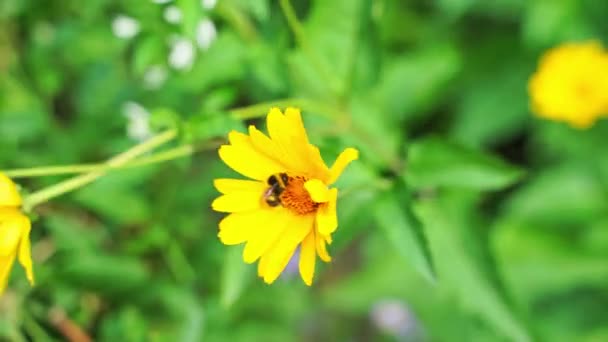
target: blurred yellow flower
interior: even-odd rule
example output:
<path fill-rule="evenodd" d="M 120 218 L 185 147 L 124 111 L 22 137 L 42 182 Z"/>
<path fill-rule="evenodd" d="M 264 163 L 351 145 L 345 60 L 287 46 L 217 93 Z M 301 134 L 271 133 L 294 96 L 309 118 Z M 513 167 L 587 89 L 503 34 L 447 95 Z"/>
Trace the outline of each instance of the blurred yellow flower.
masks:
<path fill-rule="evenodd" d="M 339 190 L 328 187 L 335 182 L 348 164 L 358 158 L 358 151 L 352 148 L 345 149 L 329 169 L 323 161 L 318 148 L 310 144 L 301 117 L 299 109 L 287 108 L 284 114 L 278 108 L 272 108 L 267 115 L 268 136 L 250 125 L 248 135 L 234 131 L 229 134 L 229 145 L 223 145 L 219 150 L 220 157 L 230 168 L 253 180 L 216 179 L 214 185 L 222 195 L 213 201 L 212 208 L 217 211 L 231 213 L 219 223 L 219 238 L 226 246 L 246 243 L 242 257 L 246 263 L 252 263 L 259 259 L 258 274 L 268 284 L 272 283 L 283 271 L 297 247 L 300 246 L 299 268 L 301 277 L 308 286 L 312 284 L 317 254 L 325 263 L 331 260 L 325 246 L 331 243 L 331 235 L 337 228 L 336 204 Z"/>
<path fill-rule="evenodd" d="M 20 212 L 21 200 L 16 185 L 7 177 L 0 172 L 0 294 L 2 294 L 7 285 L 11 270 L 16 258 L 24 268 L 29 281 L 33 286 L 34 280 L 30 247 L 30 241 L 29 237 L 31 226 L 29 218 Z"/>
<path fill-rule="evenodd" d="M 557 121 L 564 121 L 577 128 L 586 128 L 592 125 L 599 117 L 608 115 L 608 54 L 597 41 L 579 43 L 566 43 L 547 51 L 541 58 L 538 69 L 532 76 L 529 82 L 529 91 L 532 103 L 532 109 L 538 116 Z"/>

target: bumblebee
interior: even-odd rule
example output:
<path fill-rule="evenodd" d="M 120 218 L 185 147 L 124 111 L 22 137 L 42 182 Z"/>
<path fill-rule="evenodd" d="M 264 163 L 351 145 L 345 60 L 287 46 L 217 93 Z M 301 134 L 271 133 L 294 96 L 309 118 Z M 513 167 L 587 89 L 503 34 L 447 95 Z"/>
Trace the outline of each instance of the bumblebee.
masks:
<path fill-rule="evenodd" d="M 284 191 L 288 183 L 289 179 L 288 175 L 285 173 L 272 174 L 268 179 L 267 182 L 270 187 L 265 191 L 263 197 L 265 201 L 269 206 L 274 207 L 281 203 L 280 198 L 281 193 Z"/>

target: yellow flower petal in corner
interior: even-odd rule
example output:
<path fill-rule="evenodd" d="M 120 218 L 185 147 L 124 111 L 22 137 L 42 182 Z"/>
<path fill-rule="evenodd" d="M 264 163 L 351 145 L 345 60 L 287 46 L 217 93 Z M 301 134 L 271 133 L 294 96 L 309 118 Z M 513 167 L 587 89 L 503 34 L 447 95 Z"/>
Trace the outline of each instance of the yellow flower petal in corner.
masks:
<path fill-rule="evenodd" d="M 327 249 L 326 248 L 326 239 L 320 233 L 316 233 L 315 236 L 316 251 L 322 261 L 326 262 L 330 262 L 331 261 L 331 257 L 328 253 Z"/>
<path fill-rule="evenodd" d="M 339 177 L 347 166 L 353 161 L 358 159 L 359 153 L 357 149 L 351 148 L 347 148 L 340 154 L 332 166 L 330 170 L 330 180 L 328 184 L 334 183 Z"/>
<path fill-rule="evenodd" d="M 18 259 L 20 263 L 26 272 L 26 276 L 30 284 L 34 286 L 34 279 L 33 266 L 31 254 L 31 245 L 30 238 L 31 224 L 28 218 L 24 216 L 22 219 L 23 230 L 23 234 L 19 245 L 18 254 Z"/>
<path fill-rule="evenodd" d="M 268 262 L 268 258 L 266 255 L 262 255 L 258 264 L 258 275 L 260 278 L 264 278 L 265 271 L 267 267 L 266 266 Z"/>
<path fill-rule="evenodd" d="M 8 283 L 8 281 L 13 264 L 14 264 L 15 257 L 14 253 L 10 255 L 6 256 L 0 256 L 0 296 L 3 293 Z"/>
<path fill-rule="evenodd" d="M 310 232 L 302 242 L 300 252 L 299 268 L 301 276 L 306 285 L 311 286 L 313 281 L 315 266 L 316 258 L 315 235 L 314 229 L 310 231 Z"/>
<path fill-rule="evenodd" d="M 305 182 L 304 187 L 307 191 L 314 202 L 320 203 L 324 203 L 328 201 L 330 196 L 330 191 L 325 184 L 321 181 L 317 179 L 312 179 Z"/>
<path fill-rule="evenodd" d="M 316 214 L 316 221 L 319 232 L 323 235 L 329 235 L 334 232 L 337 228 L 338 224 L 337 219 L 336 209 L 336 205 L 338 190 L 334 188 L 330 190 L 330 194 L 329 201 L 323 205 L 320 206 Z"/>
<path fill-rule="evenodd" d="M 0 208 L 0 256 L 5 256 L 13 254 L 16 254 L 19 243 L 23 233 L 23 222 L 20 216 L 23 216 L 16 209 L 10 208 Z"/>
<path fill-rule="evenodd" d="M 15 184 L 12 181 L 12 180 L 2 173 L 0 171 L 0 206 L 19 207 L 22 203 L 21 197 Z"/>
<path fill-rule="evenodd" d="M 5 289 L 15 258 L 18 256 L 20 262 L 24 268 L 28 279 L 33 286 L 34 280 L 30 248 L 29 233 L 31 228 L 30 219 L 14 208 L 0 208 L 0 293 Z"/>

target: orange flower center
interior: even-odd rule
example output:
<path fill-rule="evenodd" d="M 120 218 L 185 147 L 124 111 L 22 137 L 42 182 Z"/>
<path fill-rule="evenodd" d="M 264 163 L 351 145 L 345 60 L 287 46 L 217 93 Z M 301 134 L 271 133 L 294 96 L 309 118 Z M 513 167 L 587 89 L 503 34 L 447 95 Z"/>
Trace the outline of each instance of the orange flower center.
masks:
<path fill-rule="evenodd" d="M 312 200 L 307 190 L 304 188 L 305 178 L 301 176 L 297 176 L 295 177 L 289 177 L 289 180 L 285 188 L 279 197 L 282 205 L 298 214 L 303 215 L 316 212 L 319 204 Z"/>
<path fill-rule="evenodd" d="M 263 197 L 265 201 L 269 206 L 274 207 L 280 204 L 284 207 L 289 209 L 295 213 L 301 215 L 310 214 L 315 212 L 320 204 L 313 201 L 304 186 L 307 180 L 304 176 L 290 176 L 285 173 L 272 174 L 268 179 L 269 188 L 264 193 Z"/>

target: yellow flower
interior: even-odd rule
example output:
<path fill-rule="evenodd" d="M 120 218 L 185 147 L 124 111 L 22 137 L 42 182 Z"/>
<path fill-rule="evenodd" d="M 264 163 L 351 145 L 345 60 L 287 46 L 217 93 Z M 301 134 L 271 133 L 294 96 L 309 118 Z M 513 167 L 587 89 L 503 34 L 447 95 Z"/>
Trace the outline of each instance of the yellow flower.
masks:
<path fill-rule="evenodd" d="M 540 61 L 538 69 L 532 76 L 529 82 L 529 91 L 532 101 L 532 109 L 538 116 L 557 121 L 564 121 L 577 128 L 586 128 L 592 125 L 600 116 L 608 115 L 608 53 L 604 50 L 599 42 L 592 41 L 581 43 L 566 43 L 550 50 L 543 55 Z"/>
<path fill-rule="evenodd" d="M 6 287 L 12 266 L 16 258 L 17 258 L 26 271 L 26 277 L 33 286 L 34 280 L 30 247 L 30 241 L 29 237 L 31 226 L 29 218 L 21 213 L 19 209 L 21 205 L 21 198 L 15 184 L 7 177 L 0 172 L 0 293 L 1 295 Z"/>
<path fill-rule="evenodd" d="M 234 131 L 229 134 L 229 145 L 223 145 L 219 150 L 220 157 L 229 167 L 252 180 L 216 179 L 214 185 L 222 195 L 212 202 L 212 208 L 217 211 L 231 213 L 219 223 L 219 238 L 226 246 L 246 243 L 242 257 L 246 263 L 252 263 L 259 259 L 258 274 L 269 285 L 280 275 L 298 246 L 300 250 L 299 268 L 302 279 L 310 287 L 314 274 L 316 256 L 328 263 L 331 259 L 325 247 L 332 242 L 331 235 L 337 228 L 336 204 L 339 190 L 328 187 L 335 182 L 348 164 L 358 158 L 358 151 L 352 148 L 345 149 L 329 169 L 323 161 L 318 148 L 310 144 L 301 117 L 299 109 L 287 108 L 284 115 L 278 108 L 272 108 L 267 115 L 268 136 L 250 125 L 248 135 Z"/>

